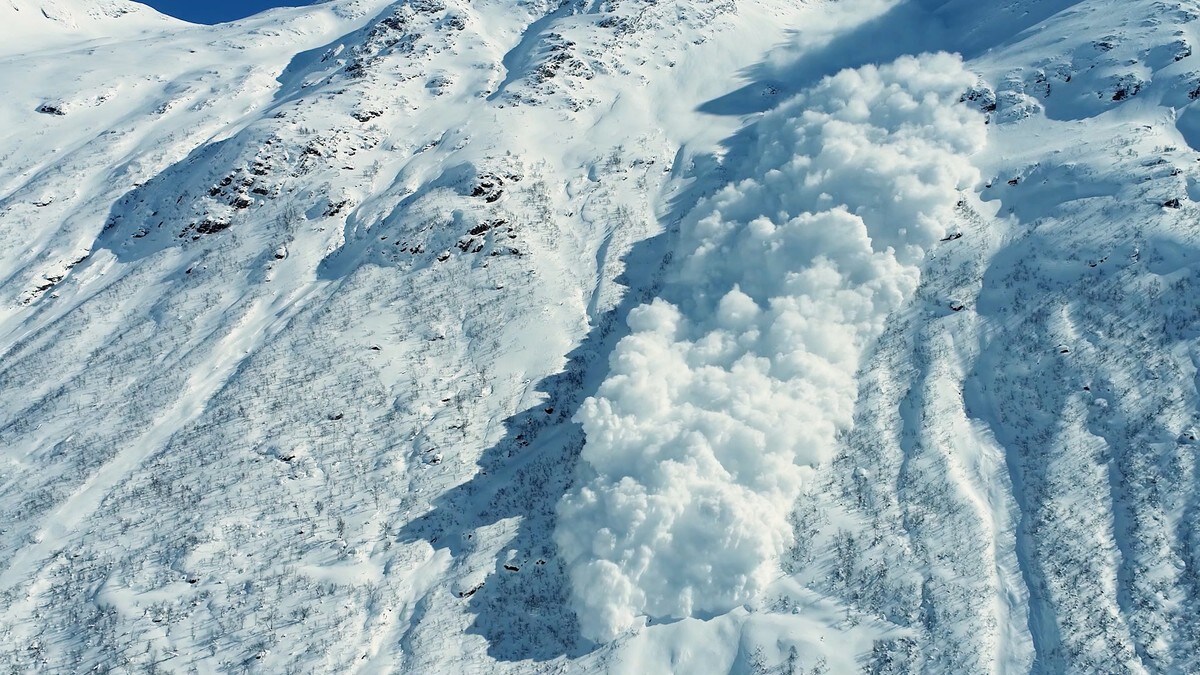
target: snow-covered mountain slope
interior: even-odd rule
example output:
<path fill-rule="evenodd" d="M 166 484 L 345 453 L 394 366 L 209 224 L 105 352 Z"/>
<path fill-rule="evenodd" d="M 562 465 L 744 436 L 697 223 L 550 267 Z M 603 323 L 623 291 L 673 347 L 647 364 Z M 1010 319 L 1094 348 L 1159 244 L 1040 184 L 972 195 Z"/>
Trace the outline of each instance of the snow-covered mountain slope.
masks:
<path fill-rule="evenodd" d="M 3 0 L 0 4 L 0 20 L 4 26 L 4 40 L 0 48 L 0 54 L 33 54 L 51 47 L 77 45 L 84 39 L 132 39 L 139 35 L 159 37 L 180 23 L 140 3 L 127 0 Z"/>
<path fill-rule="evenodd" d="M 625 672 L 629 673 L 1192 672 L 1200 668 L 1200 504 L 1196 202 L 1200 202 L 1199 3 L 1101 0 L 680 0 L 338 0 L 214 27 L 188 26 L 124 0 L 0 0 L 0 404 L 0 666 L 11 672 Z"/>

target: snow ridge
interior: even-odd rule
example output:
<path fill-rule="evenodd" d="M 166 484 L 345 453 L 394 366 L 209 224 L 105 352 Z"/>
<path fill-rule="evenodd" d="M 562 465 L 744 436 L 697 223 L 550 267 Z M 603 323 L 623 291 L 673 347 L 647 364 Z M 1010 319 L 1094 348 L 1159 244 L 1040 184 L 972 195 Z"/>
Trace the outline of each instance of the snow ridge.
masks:
<path fill-rule="evenodd" d="M 738 174 L 745 176 L 703 202 L 686 218 L 678 250 L 687 252 L 663 297 L 632 311 L 628 322 L 632 332 L 613 352 L 610 376 L 577 415 L 587 435 L 579 484 L 561 500 L 557 540 L 570 571 L 573 601 L 585 636 L 607 642 L 634 626 L 640 614 L 656 619 L 715 616 L 753 599 L 778 575 L 777 559 L 794 538 L 787 518 L 809 465 L 829 460 L 838 435 L 850 427 L 857 390 L 855 376 L 864 350 L 882 331 L 885 319 L 917 289 L 924 252 L 944 235 L 960 192 L 979 178 L 969 159 L 985 144 L 984 118 L 956 102 L 973 80 L 955 55 L 904 57 L 892 64 L 840 72 L 762 119 L 757 144 Z"/>

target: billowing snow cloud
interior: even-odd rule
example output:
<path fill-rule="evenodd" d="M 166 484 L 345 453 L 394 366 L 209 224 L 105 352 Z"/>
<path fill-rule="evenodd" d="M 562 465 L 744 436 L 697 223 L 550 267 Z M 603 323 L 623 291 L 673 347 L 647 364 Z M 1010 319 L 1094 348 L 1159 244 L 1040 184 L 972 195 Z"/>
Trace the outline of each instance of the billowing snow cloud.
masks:
<path fill-rule="evenodd" d="M 973 80 L 954 55 L 905 57 L 890 65 L 846 71 L 825 80 L 759 121 L 759 140 L 735 175 L 747 176 L 701 203 L 683 223 L 678 270 L 661 299 L 633 310 L 628 321 L 632 331 L 612 354 L 609 377 L 577 415 L 587 434 L 578 483 L 561 501 L 557 540 L 570 572 L 574 604 L 585 636 L 605 642 L 634 625 L 640 615 L 661 618 L 703 617 L 724 612 L 750 600 L 778 574 L 777 559 L 793 539 L 787 516 L 799 491 L 803 465 L 828 459 L 838 433 L 850 427 L 857 393 L 855 374 L 864 350 L 880 333 L 887 317 L 915 292 L 926 249 L 944 235 L 959 193 L 978 179 L 968 157 L 984 146 L 984 120 L 957 101 Z"/>

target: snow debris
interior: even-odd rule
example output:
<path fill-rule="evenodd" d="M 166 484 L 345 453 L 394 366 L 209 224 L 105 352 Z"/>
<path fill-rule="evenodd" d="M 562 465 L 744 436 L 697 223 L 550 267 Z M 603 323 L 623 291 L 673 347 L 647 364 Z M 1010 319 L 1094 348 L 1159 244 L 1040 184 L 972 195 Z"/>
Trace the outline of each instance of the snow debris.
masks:
<path fill-rule="evenodd" d="M 776 559 L 793 541 L 788 516 L 808 466 L 828 459 L 838 433 L 850 427 L 860 359 L 887 319 L 916 289 L 925 250 L 944 236 L 960 191 L 979 179 L 968 158 L 985 144 L 984 117 L 958 101 L 975 80 L 954 55 L 904 57 L 889 65 L 843 71 L 786 103 L 760 121 L 757 143 L 735 175 L 745 176 L 698 205 L 684 221 L 679 250 L 686 252 L 662 297 L 631 312 L 631 333 L 612 354 L 610 375 L 578 415 L 587 435 L 578 484 L 561 500 L 557 539 L 570 571 L 573 602 L 585 636 L 606 642 L 635 626 L 636 618 L 712 617 L 753 599 L 778 574 Z"/>

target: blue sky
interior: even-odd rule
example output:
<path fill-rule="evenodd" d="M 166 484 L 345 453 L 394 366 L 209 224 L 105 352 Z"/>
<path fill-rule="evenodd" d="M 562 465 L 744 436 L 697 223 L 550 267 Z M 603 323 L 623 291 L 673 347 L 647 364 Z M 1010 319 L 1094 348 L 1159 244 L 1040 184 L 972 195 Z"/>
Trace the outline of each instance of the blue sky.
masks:
<path fill-rule="evenodd" d="M 139 0 L 163 13 L 197 23 L 217 23 L 246 17 L 272 7 L 310 5 L 314 0 Z"/>

